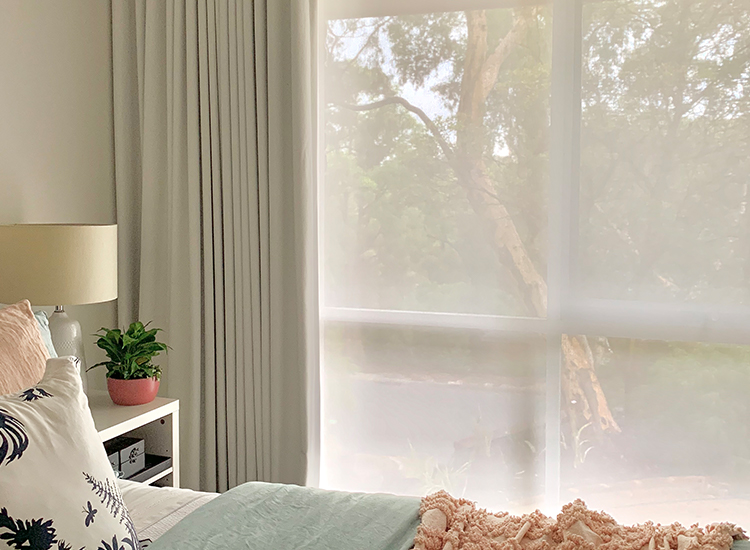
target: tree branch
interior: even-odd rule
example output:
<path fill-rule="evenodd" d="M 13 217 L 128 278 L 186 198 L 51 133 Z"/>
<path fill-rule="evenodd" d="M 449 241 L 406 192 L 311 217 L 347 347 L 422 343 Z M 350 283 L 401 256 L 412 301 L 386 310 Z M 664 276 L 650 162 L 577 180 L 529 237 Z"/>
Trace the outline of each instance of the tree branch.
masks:
<path fill-rule="evenodd" d="M 529 18 L 525 17 L 517 17 L 512 28 L 507 34 L 498 44 L 494 51 L 487 57 L 482 67 L 481 75 L 482 95 L 485 102 L 489 94 L 496 84 L 500 69 L 512 51 L 514 47 L 518 45 L 527 31 L 529 26 Z M 536 8 L 533 12 L 534 17 L 537 12 Z"/>
<path fill-rule="evenodd" d="M 365 41 L 362 46 L 356 54 L 348 62 L 345 71 L 349 70 L 359 58 L 362 53 L 370 46 L 374 37 L 379 33 L 383 26 L 390 22 L 393 18 L 389 17 L 381 20 L 376 24 L 370 34 Z"/>
<path fill-rule="evenodd" d="M 372 110 L 389 105 L 400 105 L 412 113 L 418 116 L 433 135 L 444 154 L 449 161 L 452 161 L 454 157 L 454 152 L 450 144 L 445 140 L 436 124 L 433 122 L 423 110 L 415 106 L 405 99 L 397 96 L 393 96 L 373 103 L 363 105 L 359 105 L 343 103 L 334 103 L 337 105 L 347 109 L 359 112 Z"/>

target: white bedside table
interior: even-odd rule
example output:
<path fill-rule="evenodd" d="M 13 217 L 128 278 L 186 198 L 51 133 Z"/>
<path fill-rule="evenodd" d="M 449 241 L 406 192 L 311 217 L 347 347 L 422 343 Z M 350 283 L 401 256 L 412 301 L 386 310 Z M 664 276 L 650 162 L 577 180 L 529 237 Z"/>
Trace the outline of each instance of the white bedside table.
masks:
<path fill-rule="evenodd" d="M 149 404 L 134 406 L 120 406 L 113 403 L 107 392 L 97 391 L 90 391 L 87 396 L 97 430 L 103 442 L 124 435 L 145 439 L 145 453 L 172 458 L 172 467 L 144 481 L 145 484 L 179 487 L 179 400 L 159 397 Z"/>

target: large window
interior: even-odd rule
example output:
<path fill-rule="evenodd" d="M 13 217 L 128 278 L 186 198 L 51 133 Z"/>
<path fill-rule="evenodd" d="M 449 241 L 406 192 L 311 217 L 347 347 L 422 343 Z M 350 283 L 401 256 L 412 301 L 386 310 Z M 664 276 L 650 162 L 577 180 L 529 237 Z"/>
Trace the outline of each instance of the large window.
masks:
<path fill-rule="evenodd" d="M 493 509 L 523 512 L 540 507 L 552 512 L 564 501 L 580 498 L 624 521 L 746 521 L 750 516 L 750 147 L 750 4 L 745 0 L 554 0 L 554 4 L 522 0 L 386 0 L 361 3 L 323 2 L 321 58 L 321 139 L 320 234 L 322 357 L 322 487 L 420 495 L 442 488 Z"/>

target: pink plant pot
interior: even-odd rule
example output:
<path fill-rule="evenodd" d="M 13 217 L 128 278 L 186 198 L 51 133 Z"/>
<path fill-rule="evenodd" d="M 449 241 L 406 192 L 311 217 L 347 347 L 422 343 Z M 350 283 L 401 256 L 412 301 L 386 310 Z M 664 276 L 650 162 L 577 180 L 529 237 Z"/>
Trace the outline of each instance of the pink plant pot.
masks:
<path fill-rule="evenodd" d="M 107 378 L 107 385 L 110 396 L 113 402 L 118 405 L 129 406 L 147 404 L 154 400 L 157 394 L 159 387 L 159 380 L 155 378 L 126 380 Z"/>

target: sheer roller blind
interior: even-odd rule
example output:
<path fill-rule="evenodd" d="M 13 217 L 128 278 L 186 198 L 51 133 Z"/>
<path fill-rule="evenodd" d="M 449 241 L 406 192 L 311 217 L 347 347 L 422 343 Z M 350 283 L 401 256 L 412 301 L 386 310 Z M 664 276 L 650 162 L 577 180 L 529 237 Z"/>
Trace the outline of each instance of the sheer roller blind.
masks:
<path fill-rule="evenodd" d="M 625 521 L 750 520 L 750 318 L 748 185 L 750 176 L 750 5 L 740 0 L 632 0 L 523 2 L 519 1 L 323 3 L 321 138 L 320 238 L 322 355 L 322 486 L 333 488 L 419 494 L 443 488 L 494 509 L 526 511 L 579 497 Z"/>

